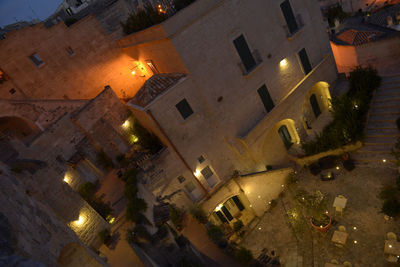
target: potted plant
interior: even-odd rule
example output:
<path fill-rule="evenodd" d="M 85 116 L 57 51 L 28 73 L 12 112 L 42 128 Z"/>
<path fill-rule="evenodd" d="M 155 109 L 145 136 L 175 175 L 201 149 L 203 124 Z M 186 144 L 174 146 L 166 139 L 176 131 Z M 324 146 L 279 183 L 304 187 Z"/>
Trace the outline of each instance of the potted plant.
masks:
<path fill-rule="evenodd" d="M 326 232 L 329 228 L 331 224 L 331 217 L 327 213 L 326 205 L 326 201 L 323 194 L 318 190 L 312 193 L 309 193 L 304 190 L 299 190 L 296 195 L 296 199 L 298 203 L 302 206 L 306 214 L 310 219 L 311 225 L 317 230 L 321 232 Z"/>

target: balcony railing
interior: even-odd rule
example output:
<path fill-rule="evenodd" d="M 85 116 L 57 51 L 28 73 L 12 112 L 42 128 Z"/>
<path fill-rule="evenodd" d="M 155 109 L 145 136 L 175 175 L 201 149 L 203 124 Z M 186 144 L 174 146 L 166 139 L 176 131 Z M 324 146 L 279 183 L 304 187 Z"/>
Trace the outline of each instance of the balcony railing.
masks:
<path fill-rule="evenodd" d="M 258 50 L 256 49 L 251 52 L 251 53 L 255 61 L 255 63 L 251 68 L 247 70 L 242 62 L 239 62 L 238 65 L 242 72 L 243 76 L 247 76 L 250 73 L 255 69 L 258 68 L 256 67 L 262 63 L 262 58 Z"/>
<path fill-rule="evenodd" d="M 283 27 L 286 33 L 287 38 L 291 38 L 304 27 L 304 23 L 301 14 L 297 14 L 295 20 L 296 18 L 297 27 L 298 28 L 291 32 L 289 29 L 287 24 L 286 23 Z"/>

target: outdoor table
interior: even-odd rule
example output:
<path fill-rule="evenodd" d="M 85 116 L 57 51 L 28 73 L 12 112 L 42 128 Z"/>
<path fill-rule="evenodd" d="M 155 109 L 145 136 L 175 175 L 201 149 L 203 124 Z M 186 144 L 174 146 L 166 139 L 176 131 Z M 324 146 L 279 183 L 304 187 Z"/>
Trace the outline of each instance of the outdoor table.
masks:
<path fill-rule="evenodd" d="M 336 197 L 333 204 L 333 207 L 341 207 L 343 210 L 346 206 L 347 200 L 348 199 L 340 197 Z"/>
<path fill-rule="evenodd" d="M 384 253 L 389 254 L 390 254 L 398 256 L 400 255 L 400 242 L 398 242 L 395 240 L 385 240 Z"/>
<path fill-rule="evenodd" d="M 345 245 L 346 241 L 347 241 L 348 233 L 340 231 L 338 231 L 336 230 L 333 235 L 331 240 L 332 242 L 340 244 Z"/>
<path fill-rule="evenodd" d="M 344 265 L 329 263 L 325 263 L 324 267 L 344 267 Z"/>

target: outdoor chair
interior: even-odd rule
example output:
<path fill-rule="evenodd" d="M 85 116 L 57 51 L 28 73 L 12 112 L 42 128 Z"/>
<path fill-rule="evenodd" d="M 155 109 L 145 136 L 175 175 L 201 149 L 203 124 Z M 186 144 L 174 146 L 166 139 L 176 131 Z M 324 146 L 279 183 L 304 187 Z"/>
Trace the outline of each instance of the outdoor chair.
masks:
<path fill-rule="evenodd" d="M 388 232 L 387 235 L 387 239 L 390 240 L 397 240 L 397 238 L 396 234 L 392 232 Z"/>
<path fill-rule="evenodd" d="M 335 207 L 335 215 L 338 213 L 340 213 L 341 217 L 343 214 L 343 208 L 341 207 L 337 207 L 339 206 Z"/>
<path fill-rule="evenodd" d="M 350 262 L 346 261 L 342 263 L 344 264 L 343 265 L 346 267 L 352 267 L 352 264 Z"/>
<path fill-rule="evenodd" d="M 333 258 L 330 262 L 333 264 L 337 264 L 338 265 L 339 264 L 338 260 L 334 259 Z"/>
<path fill-rule="evenodd" d="M 387 255 L 386 258 L 387 261 L 390 262 L 394 263 L 398 261 L 398 258 L 394 255 Z"/>
<path fill-rule="evenodd" d="M 345 226 L 341 225 L 338 227 L 339 231 L 344 232 L 346 232 L 346 230 Z"/>

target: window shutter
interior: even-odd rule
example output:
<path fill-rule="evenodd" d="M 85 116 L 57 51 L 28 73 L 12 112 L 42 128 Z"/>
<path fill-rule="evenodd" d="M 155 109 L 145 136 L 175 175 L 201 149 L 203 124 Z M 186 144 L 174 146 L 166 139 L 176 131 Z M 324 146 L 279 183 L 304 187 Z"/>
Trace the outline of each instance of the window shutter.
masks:
<path fill-rule="evenodd" d="M 244 210 L 244 206 L 240 200 L 238 196 L 233 196 L 235 197 L 232 197 L 233 200 L 236 205 L 240 211 Z"/>
<path fill-rule="evenodd" d="M 305 75 L 307 75 L 312 69 L 312 67 L 309 61 L 309 59 L 306 51 L 304 47 L 298 54 L 301 61 L 302 65 Z"/>
<path fill-rule="evenodd" d="M 272 98 L 271 98 L 266 86 L 264 85 L 257 90 L 257 91 L 262 101 L 267 112 L 269 112 L 274 108 L 274 104 Z"/>
<path fill-rule="evenodd" d="M 256 62 L 251 52 L 245 39 L 243 35 L 241 35 L 233 41 L 235 47 L 247 72 L 248 72 L 253 68 L 255 67 L 256 63 Z"/>
<path fill-rule="evenodd" d="M 188 118 L 192 113 L 193 115 L 193 111 L 186 99 L 184 99 L 177 104 L 176 103 L 176 107 L 180 113 L 183 118 L 184 119 Z"/>
<path fill-rule="evenodd" d="M 225 206 L 222 206 L 221 210 L 223 210 L 221 211 L 225 214 L 226 218 L 230 221 L 233 220 L 233 217 L 229 211 Z"/>
<path fill-rule="evenodd" d="M 289 31 L 292 35 L 298 28 L 298 26 L 294 15 L 290 4 L 288 0 L 285 0 L 280 6 L 287 24 L 288 26 Z"/>

